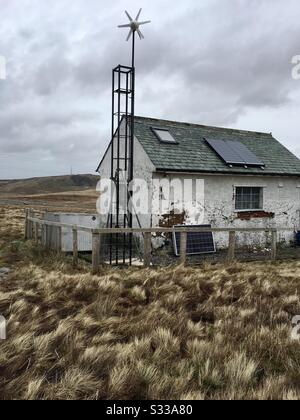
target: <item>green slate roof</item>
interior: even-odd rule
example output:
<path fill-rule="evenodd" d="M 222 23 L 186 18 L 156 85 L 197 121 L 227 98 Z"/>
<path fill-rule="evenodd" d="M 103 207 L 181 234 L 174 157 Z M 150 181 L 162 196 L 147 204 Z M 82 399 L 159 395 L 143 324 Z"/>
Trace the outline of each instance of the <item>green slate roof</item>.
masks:
<path fill-rule="evenodd" d="M 157 171 L 203 172 L 218 173 L 273 175 L 296 175 L 300 176 L 300 160 L 287 149 L 270 134 L 245 131 L 192 124 L 140 117 L 135 117 L 135 135 L 145 150 Z M 265 168 L 255 167 L 243 168 L 245 167 L 229 167 L 208 145 L 205 139 L 213 139 L 239 141 L 244 144 L 265 164 Z M 168 129 L 176 140 L 178 144 L 166 144 L 159 141 L 151 129 L 156 128 Z"/>

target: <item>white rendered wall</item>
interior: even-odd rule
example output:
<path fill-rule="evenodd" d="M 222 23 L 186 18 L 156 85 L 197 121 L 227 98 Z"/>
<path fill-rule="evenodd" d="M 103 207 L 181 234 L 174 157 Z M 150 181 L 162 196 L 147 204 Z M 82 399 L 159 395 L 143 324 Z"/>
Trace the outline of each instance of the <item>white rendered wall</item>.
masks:
<path fill-rule="evenodd" d="M 288 229 L 279 233 L 279 241 L 287 244 L 294 239 L 293 230 L 300 230 L 300 177 L 287 177 L 223 175 L 207 175 L 165 174 L 155 173 L 155 168 L 139 141 L 135 137 L 134 150 L 134 177 L 146 181 L 149 186 L 149 195 L 143 198 L 149 203 L 149 212 L 138 217 L 142 227 L 158 226 L 161 218 L 152 209 L 153 192 L 152 179 L 160 180 L 167 179 L 171 181 L 177 179 L 202 179 L 204 183 L 204 216 L 203 223 L 210 224 L 214 227 L 251 228 L 266 228 L 275 227 Z M 234 194 L 236 186 L 244 186 L 263 187 L 264 191 L 263 197 L 264 201 L 263 208 L 264 212 L 275 214 L 274 218 L 263 217 L 244 220 L 239 219 L 235 210 L 235 199 Z M 244 244 L 252 244 L 256 242 L 260 245 L 265 244 L 266 234 L 240 234 L 237 240 Z M 109 148 L 100 167 L 99 171 L 101 178 L 111 178 L 111 149 Z M 216 234 L 217 246 L 226 247 L 228 243 L 228 233 Z M 193 221 L 189 216 L 188 223 L 197 223 L 197 219 Z M 134 226 L 138 227 L 138 221 L 134 216 Z M 106 215 L 102 220 L 102 226 L 106 221 Z M 121 153 L 124 153 L 121 139 Z M 122 134 L 124 131 L 124 124 L 121 129 Z"/>
<path fill-rule="evenodd" d="M 152 188 L 151 190 L 152 175 L 155 169 L 154 166 L 148 156 L 139 142 L 137 138 L 134 139 L 134 179 L 140 179 L 146 181 L 149 186 L 150 195 L 144 199 L 148 200 L 149 208 L 151 208 L 151 201 L 152 199 L 151 194 Z M 111 179 L 111 145 L 107 151 L 101 164 L 99 170 L 99 172 L 101 179 Z M 138 227 L 140 222 L 142 227 L 151 227 L 151 212 L 138 216 L 139 223 L 137 219 L 134 214 L 133 222 L 134 227 Z M 123 157 L 125 155 L 124 138 L 120 138 L 120 153 Z M 107 220 L 107 215 L 103 215 L 101 218 L 102 222 L 102 225 L 105 225 Z M 120 134 L 124 134 L 125 126 L 124 122 L 122 124 Z M 123 171 L 122 177 L 126 180 L 128 176 L 127 172 Z M 121 169 L 124 169 L 124 167 L 121 163 Z M 116 139 L 115 142 L 116 145 Z"/>
<path fill-rule="evenodd" d="M 214 227 L 247 228 L 268 228 L 272 227 L 276 228 L 286 228 L 286 231 L 279 231 L 279 242 L 289 244 L 294 238 L 293 230 L 300 230 L 300 178 L 292 177 L 248 176 L 204 175 L 193 175 L 163 174 L 155 174 L 154 178 L 173 180 L 177 178 L 182 180 L 187 178 L 192 179 L 204 179 L 204 224 L 210 224 Z M 235 211 L 235 187 L 244 186 L 263 187 L 263 211 L 267 213 L 275 213 L 274 218 L 265 217 L 248 220 L 242 220 L 238 218 L 238 212 Z M 252 244 L 257 242 L 257 245 L 261 245 L 265 242 L 266 236 L 264 233 L 259 235 L 257 234 L 239 234 L 238 241 L 242 244 Z M 216 234 L 217 245 L 220 247 L 227 246 L 228 242 L 228 233 Z M 156 216 L 153 220 L 153 226 L 157 226 L 160 218 Z M 189 220 L 189 223 L 197 223 L 197 220 Z"/>

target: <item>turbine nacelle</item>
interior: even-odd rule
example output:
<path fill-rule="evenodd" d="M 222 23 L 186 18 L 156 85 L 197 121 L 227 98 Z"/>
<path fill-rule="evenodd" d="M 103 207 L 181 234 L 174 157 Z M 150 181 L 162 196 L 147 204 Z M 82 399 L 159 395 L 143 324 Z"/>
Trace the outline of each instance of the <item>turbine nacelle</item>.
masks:
<path fill-rule="evenodd" d="M 134 20 L 126 10 L 125 13 L 127 16 L 129 20 L 129 23 L 127 24 L 117 26 L 120 28 L 130 28 L 130 31 L 127 38 L 127 40 L 128 42 L 130 38 L 136 31 L 138 34 L 140 39 L 144 39 L 144 36 L 140 30 L 140 26 L 143 25 L 150 23 L 152 22 L 150 21 L 139 22 L 139 18 L 142 11 L 142 9 L 140 9 L 138 14 Z"/>
<path fill-rule="evenodd" d="M 140 24 L 136 21 L 132 21 L 130 24 L 130 26 L 133 31 L 137 31 L 139 28 Z"/>

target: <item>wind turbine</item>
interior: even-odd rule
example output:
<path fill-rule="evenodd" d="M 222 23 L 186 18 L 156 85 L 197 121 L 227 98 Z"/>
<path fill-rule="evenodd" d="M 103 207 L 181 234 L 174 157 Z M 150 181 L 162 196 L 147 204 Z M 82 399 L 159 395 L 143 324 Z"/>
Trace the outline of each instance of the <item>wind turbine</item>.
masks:
<path fill-rule="evenodd" d="M 125 13 L 127 16 L 130 22 L 130 23 L 117 26 L 120 28 L 130 28 L 130 31 L 126 40 L 129 41 L 130 37 L 135 35 L 133 34 L 136 32 L 137 32 L 141 40 L 144 39 L 144 35 L 142 33 L 140 29 L 140 25 L 141 26 L 152 22 L 150 21 L 145 21 L 139 22 L 140 14 L 141 16 L 142 9 L 140 9 L 134 21 L 134 19 L 133 19 L 127 11 L 125 11 Z"/>
<path fill-rule="evenodd" d="M 141 26 L 152 22 L 150 21 L 145 21 L 139 22 L 140 14 L 141 16 L 142 9 L 140 9 L 135 19 L 134 20 L 126 10 L 125 13 L 129 19 L 129 23 L 127 24 L 117 26 L 120 28 L 130 28 L 130 30 L 126 40 L 129 41 L 132 35 L 132 66 L 134 69 L 135 57 L 135 35 L 136 31 L 138 35 L 140 39 L 140 40 L 144 39 L 144 36 L 140 29 L 140 25 Z"/>
<path fill-rule="evenodd" d="M 112 112 L 112 137 L 111 170 L 112 174 L 111 179 L 115 178 L 116 190 L 117 197 L 116 204 L 117 210 L 116 214 L 117 218 L 117 225 L 119 224 L 120 208 L 120 182 L 119 178 L 120 172 L 120 161 L 126 161 L 127 181 L 127 199 L 127 217 L 124 218 L 124 227 L 133 228 L 133 215 L 130 210 L 132 207 L 132 197 L 133 193 L 132 186 L 132 182 L 134 178 L 134 144 L 135 110 L 135 36 L 136 32 L 140 39 L 145 39 L 139 27 L 152 21 L 139 21 L 142 10 L 141 8 L 134 20 L 126 10 L 125 13 L 130 23 L 117 26 L 120 28 L 129 28 L 129 33 L 127 37 L 128 42 L 132 36 L 132 67 L 118 65 L 113 71 L 113 89 Z M 124 118 L 125 120 L 125 159 L 120 157 L 121 148 L 120 143 L 121 140 L 120 135 L 121 130 L 119 128 Z M 130 252 L 129 259 L 131 266 L 132 258 L 132 247 L 133 235 L 129 234 L 129 248 Z M 121 111 L 121 106 L 124 106 L 124 98 L 121 102 L 121 94 L 125 96 L 126 109 L 124 114 Z M 117 147 L 113 147 L 116 134 L 117 132 Z M 110 215 L 110 223 L 112 228 L 113 222 L 113 215 Z M 117 159 L 117 171 L 115 172 L 115 162 Z M 116 126 L 115 119 L 117 119 L 117 123 L 118 129 L 115 131 Z M 126 244 L 124 244 L 124 256 L 126 252 Z M 122 88 L 122 84 L 125 80 L 126 86 Z M 110 258 L 112 261 L 112 251 L 110 251 Z M 117 153 L 117 157 L 115 158 L 113 153 Z M 116 261 L 118 261 L 118 253 L 117 253 Z M 117 83 L 117 90 L 114 83 Z M 117 102 L 115 99 L 117 94 Z M 115 112 L 116 108 L 119 111 Z M 114 173 L 117 175 L 114 177 Z"/>

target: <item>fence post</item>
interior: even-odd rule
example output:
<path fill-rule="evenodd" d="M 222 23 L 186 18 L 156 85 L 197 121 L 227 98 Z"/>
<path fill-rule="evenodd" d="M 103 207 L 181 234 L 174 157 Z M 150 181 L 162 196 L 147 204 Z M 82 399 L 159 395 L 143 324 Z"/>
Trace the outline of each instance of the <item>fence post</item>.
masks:
<path fill-rule="evenodd" d="M 101 241 L 100 234 L 98 233 L 94 233 L 96 232 L 92 231 L 92 270 L 93 274 L 97 274 L 99 270 L 100 260 L 100 239 Z"/>
<path fill-rule="evenodd" d="M 43 223 L 41 226 L 41 243 L 42 247 L 46 248 L 46 225 Z"/>
<path fill-rule="evenodd" d="M 30 210 L 26 209 L 25 220 L 25 240 L 28 240 L 29 238 L 29 222 L 28 218 L 29 216 L 29 211 Z"/>
<path fill-rule="evenodd" d="M 44 228 L 44 246 L 46 250 L 48 246 L 48 227 L 45 223 Z"/>
<path fill-rule="evenodd" d="M 272 248 L 271 257 L 272 261 L 275 261 L 277 257 L 277 231 L 278 230 L 274 229 L 272 231 Z"/>
<path fill-rule="evenodd" d="M 228 257 L 228 262 L 233 262 L 235 259 L 235 254 L 236 236 L 236 232 L 234 231 L 230 231 L 229 234 L 229 240 Z"/>
<path fill-rule="evenodd" d="M 186 260 L 187 244 L 187 232 L 181 232 L 180 235 L 180 263 L 184 265 L 186 264 Z"/>
<path fill-rule="evenodd" d="M 51 232 L 51 226 L 47 225 L 45 225 L 45 245 L 46 249 L 50 249 Z"/>
<path fill-rule="evenodd" d="M 73 266 L 76 267 L 77 267 L 78 263 L 78 233 L 77 228 L 74 227 L 73 230 Z"/>
<path fill-rule="evenodd" d="M 148 233 L 148 232 L 144 234 L 144 267 L 150 267 L 151 263 L 151 233 Z"/>
<path fill-rule="evenodd" d="M 31 222 L 30 225 L 30 235 L 31 239 L 34 239 L 34 222 Z M 30 213 L 30 217 L 34 218 L 35 216 L 35 214 L 33 210 L 31 208 Z"/>
<path fill-rule="evenodd" d="M 60 227 L 62 226 L 58 227 L 57 240 L 57 252 L 60 253 L 62 252 L 62 227 Z"/>
<path fill-rule="evenodd" d="M 39 225 L 36 221 L 34 224 L 34 239 L 37 244 L 38 242 L 38 231 Z"/>
<path fill-rule="evenodd" d="M 33 239 L 33 222 L 29 220 L 28 219 L 34 216 L 33 212 L 30 208 L 27 212 L 27 234 L 26 235 L 29 240 Z"/>

